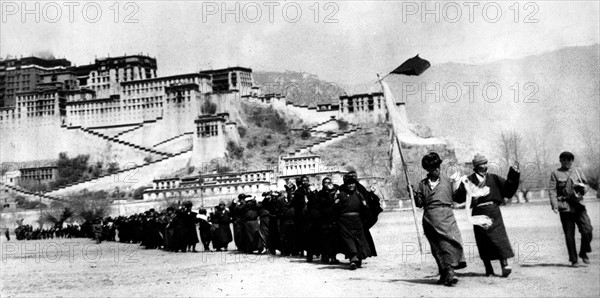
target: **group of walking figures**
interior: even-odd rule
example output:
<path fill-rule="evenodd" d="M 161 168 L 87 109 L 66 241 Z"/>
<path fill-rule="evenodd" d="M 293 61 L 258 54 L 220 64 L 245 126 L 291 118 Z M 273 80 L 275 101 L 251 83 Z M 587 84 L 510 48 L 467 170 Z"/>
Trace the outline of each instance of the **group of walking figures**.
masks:
<path fill-rule="evenodd" d="M 272 191 L 263 193 L 259 198 L 241 194 L 229 204 L 221 200 L 212 213 L 201 207 L 197 213 L 192 210 L 193 202 L 187 201 L 177 208 L 171 207 L 159 212 L 153 209 L 126 217 L 98 219 L 92 226 L 93 236 L 98 243 L 103 240 L 138 243 L 148 249 L 162 249 L 174 252 L 195 252 L 197 243 L 202 242 L 205 252 L 213 249 L 217 251 L 227 251 L 230 242 L 234 242 L 238 251 L 248 253 L 269 253 L 274 255 L 279 251 L 282 256 L 303 256 L 311 263 L 316 256 L 325 264 L 338 264 L 337 253 L 343 253 L 350 262 L 350 269 L 360 268 L 365 257 L 376 256 L 375 245 L 369 229 L 377 222 L 378 216 L 382 210 L 379 197 L 374 193 L 374 189 L 368 190 L 358 182 L 356 172 L 352 171 L 343 177 L 344 184 L 335 186 L 330 178 L 323 178 L 322 189 L 318 191 L 312 190 L 308 176 L 302 176 L 295 184 L 287 179 L 284 191 Z"/>
<path fill-rule="evenodd" d="M 480 257 L 485 267 L 486 276 L 496 276 L 491 261 L 499 260 L 501 268 L 501 277 L 507 277 L 513 271 L 507 260 L 514 255 L 505 227 L 499 206 L 504 203 L 504 198 L 511 198 L 518 189 L 520 175 L 518 161 L 511 166 L 506 179 L 488 172 L 487 159 L 482 155 L 476 154 L 472 162 L 474 173 L 467 176 L 454 175 L 450 177 L 440 176 L 441 159 L 437 153 L 431 152 L 422 158 L 422 166 L 428 173 L 426 177 L 418 183 L 413 192 L 416 205 L 424 209 L 422 222 L 425 235 L 429 242 L 432 254 L 437 263 L 440 277 L 437 283 L 452 286 L 459 282 L 453 270 L 466 268 L 461 235 L 455 219 L 452 207 L 453 203 L 465 203 L 469 221 L 473 224 L 475 237 Z M 578 266 L 578 257 L 586 264 L 590 262 L 587 253 L 591 252 L 592 226 L 583 201 L 583 196 L 588 189 L 584 175 L 571 167 L 575 156 L 569 152 L 562 152 L 559 158 L 561 167 L 551 173 L 549 192 L 552 210 L 560 215 L 570 260 L 572 266 Z M 581 234 L 581 246 L 579 256 L 577 252 L 575 242 L 575 228 L 576 224 Z"/>
<path fill-rule="evenodd" d="M 226 208 L 225 202 L 221 201 L 215 212 L 210 214 L 208 219 L 201 215 L 200 228 L 200 237 L 205 249 L 209 249 L 210 241 L 216 250 L 226 249 L 228 243 L 233 240 L 238 250 L 247 253 L 269 253 L 275 255 L 279 250 L 282 256 L 304 256 L 308 262 L 313 262 L 317 256 L 322 263 L 337 264 L 336 254 L 343 253 L 350 262 L 350 269 L 361 268 L 363 259 L 376 255 L 375 245 L 369 229 L 377 222 L 378 215 L 382 210 L 379 197 L 374 193 L 374 189 L 368 190 L 358 182 L 356 172 L 352 171 L 343 177 L 343 184 L 338 186 L 332 183 L 331 179 L 327 177 L 322 180 L 322 187 L 320 191 L 312 190 L 308 176 L 302 176 L 298 181 L 297 186 L 288 180 L 285 186 L 286 192 L 271 191 L 263 193 L 259 199 L 242 193 Z M 231 233 L 229 223 L 233 223 L 233 238 Z"/>
<path fill-rule="evenodd" d="M 202 207 L 198 213 L 192 212 L 192 203 L 188 201 L 178 208 L 170 207 L 160 213 L 153 209 L 140 214 L 96 221 L 91 228 L 98 242 L 103 239 L 124 242 L 140 243 L 147 248 L 160 248 L 176 252 L 196 251 L 196 244 L 201 241 L 206 251 L 210 250 L 210 243 L 216 251 L 227 250 L 229 243 L 234 242 L 239 252 L 280 254 L 286 256 L 304 256 L 309 263 L 319 256 L 322 263 L 337 264 L 336 254 L 341 253 L 349 260 L 349 269 L 361 268 L 363 260 L 377 254 L 370 230 L 375 224 L 382 209 L 374 188 L 368 190 L 358 182 L 356 172 L 352 171 L 343 177 L 343 185 L 335 185 L 330 178 L 323 178 L 320 191 L 311 190 L 308 176 L 301 176 L 296 185 L 287 180 L 284 191 L 270 191 L 257 198 L 242 193 L 228 205 L 222 200 L 210 214 Z M 423 208 L 423 228 L 440 274 L 439 284 L 452 286 L 459 282 L 454 271 L 466 267 L 461 234 L 454 216 L 453 205 L 465 203 L 469 221 L 473 224 L 476 242 L 487 276 L 496 276 L 491 262 L 499 259 L 502 277 L 510 276 L 512 269 L 507 260 L 514 256 L 499 206 L 504 204 L 504 198 L 511 198 L 518 189 L 520 175 L 518 162 L 511 166 L 506 179 L 488 172 L 487 159 L 478 153 L 472 161 L 474 173 L 470 175 L 446 177 L 440 175 L 441 159 L 437 153 L 431 152 L 422 158 L 422 167 L 429 173 L 416 187 L 408 187 L 413 193 L 416 206 Z M 561 167 L 551 173 L 549 192 L 552 210 L 560 215 L 571 266 L 578 266 L 579 257 L 586 264 L 590 262 L 587 254 L 591 252 L 592 226 L 582 198 L 588 189 L 584 175 L 572 166 L 574 155 L 564 151 L 559 158 Z M 575 242 L 575 225 L 581 234 L 581 247 L 578 255 Z"/>

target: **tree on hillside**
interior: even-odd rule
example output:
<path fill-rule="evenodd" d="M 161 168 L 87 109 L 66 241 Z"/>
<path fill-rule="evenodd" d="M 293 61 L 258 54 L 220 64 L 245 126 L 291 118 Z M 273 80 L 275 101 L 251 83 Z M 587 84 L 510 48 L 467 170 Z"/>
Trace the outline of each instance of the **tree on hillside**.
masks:
<path fill-rule="evenodd" d="M 30 200 L 24 196 L 20 195 L 16 195 L 15 197 L 15 201 L 17 208 L 29 210 L 33 209 L 46 208 L 47 206 L 46 204 L 42 203 L 37 199 L 34 199 Z"/>
<path fill-rule="evenodd" d="M 104 217 L 108 215 L 113 200 L 106 191 L 99 191 L 91 192 L 85 189 L 71 196 L 68 203 L 69 209 L 72 210 L 74 214 L 82 218 L 86 221 L 91 222 L 99 217 Z"/>
<path fill-rule="evenodd" d="M 340 120 L 337 120 L 339 130 L 342 131 L 348 130 L 349 124 L 346 120 L 342 119 L 338 119 Z"/>
<path fill-rule="evenodd" d="M 119 166 L 117 162 L 112 162 L 108 164 L 108 167 L 107 172 L 110 174 L 117 173 L 115 172 L 119 171 Z"/>
<path fill-rule="evenodd" d="M 227 149 L 228 156 L 229 158 L 236 159 L 241 159 L 243 158 L 244 148 L 238 145 L 233 141 L 230 140 L 227 144 L 226 151 Z"/>
<path fill-rule="evenodd" d="M 68 157 L 67 153 L 63 152 L 59 153 L 59 158 L 57 162 L 57 177 L 52 187 L 57 187 L 85 179 L 91 176 L 88 167 L 89 155 L 79 155 L 72 159 Z"/>
<path fill-rule="evenodd" d="M 73 211 L 72 210 L 68 208 L 64 208 L 59 212 L 58 213 L 50 211 L 45 214 L 45 221 L 48 222 L 52 223 L 53 226 L 62 227 L 63 223 L 67 220 L 72 216 L 74 215 Z"/>
<path fill-rule="evenodd" d="M 142 200 L 143 198 L 143 192 L 149 187 L 145 186 L 141 186 L 134 190 L 133 195 L 133 199 L 136 200 Z"/>
<path fill-rule="evenodd" d="M 300 137 L 302 140 L 306 140 L 310 138 L 311 136 L 311 135 L 310 131 L 306 130 L 303 130 L 300 136 Z"/>

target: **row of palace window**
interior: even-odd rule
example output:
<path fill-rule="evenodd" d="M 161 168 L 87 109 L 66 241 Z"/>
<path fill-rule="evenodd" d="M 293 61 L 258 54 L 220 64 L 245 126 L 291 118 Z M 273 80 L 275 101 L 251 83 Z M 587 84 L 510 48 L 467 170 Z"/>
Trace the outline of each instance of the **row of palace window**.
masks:
<path fill-rule="evenodd" d="M 36 95 L 20 96 L 17 98 L 17 102 L 21 103 L 30 102 L 35 102 L 43 100 L 53 100 L 56 98 L 56 94 L 45 94 L 41 95 Z"/>
<path fill-rule="evenodd" d="M 218 131 L 218 124 L 212 124 L 214 125 L 208 124 L 202 124 L 198 126 L 197 127 L 197 136 L 200 137 L 207 137 L 216 136 L 219 134 Z"/>
<path fill-rule="evenodd" d="M 50 115 L 54 115 L 54 111 L 43 111 L 41 112 L 35 112 L 27 113 L 26 115 L 27 117 L 38 116 Z M 1 117 L 0 119 L 1 121 Z"/>
<path fill-rule="evenodd" d="M 126 95 L 130 95 L 133 93 L 142 93 L 156 91 L 163 91 L 165 87 L 172 85 L 187 83 L 193 83 L 195 82 L 193 78 L 187 79 L 180 79 L 164 81 L 159 81 L 151 83 L 147 83 L 133 84 L 124 86 L 124 92 Z"/>
<path fill-rule="evenodd" d="M 239 186 L 235 186 L 217 187 L 219 186 L 211 187 L 204 187 L 203 189 L 203 193 L 211 192 L 226 193 L 224 192 L 230 193 L 235 191 L 239 191 L 250 190 L 253 188 L 257 188 L 260 186 L 256 185 L 237 185 Z M 158 186 L 158 188 L 154 188 L 157 190 L 170 189 L 178 188 L 176 187 L 164 187 Z M 191 190 L 195 193 L 197 193 L 200 191 L 198 190 Z"/>
<path fill-rule="evenodd" d="M 220 183 L 218 182 L 226 183 L 230 183 L 230 181 L 235 179 L 239 179 L 243 182 L 263 181 L 267 181 L 267 174 L 257 173 L 256 174 L 236 175 L 235 177 L 223 178 L 207 178 L 206 182 L 213 182 Z M 167 181 L 165 182 L 155 182 L 154 189 L 166 189 L 177 188 L 181 185 L 176 181 Z M 228 180 L 226 181 L 220 181 L 222 180 Z"/>

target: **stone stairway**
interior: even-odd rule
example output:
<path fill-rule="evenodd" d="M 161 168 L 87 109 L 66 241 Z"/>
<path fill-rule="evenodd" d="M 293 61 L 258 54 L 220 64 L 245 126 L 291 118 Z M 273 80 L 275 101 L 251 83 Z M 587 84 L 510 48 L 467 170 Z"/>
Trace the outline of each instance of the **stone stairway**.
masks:
<path fill-rule="evenodd" d="M 153 148 L 164 144 L 182 137 L 186 135 L 190 135 L 194 133 L 192 132 L 186 132 L 184 133 L 183 133 L 165 140 L 162 141 L 158 143 L 151 146 Z"/>
<path fill-rule="evenodd" d="M 0 186 L 5 187 L 23 195 L 28 195 L 40 197 L 50 200 L 60 201 L 64 201 L 63 199 L 47 195 L 43 193 L 34 192 L 29 190 L 18 187 L 0 182 Z"/>
<path fill-rule="evenodd" d="M 144 126 L 142 122 L 141 124 L 139 124 L 130 129 L 123 131 L 113 136 L 115 138 L 117 138 L 125 134 L 136 130 Z"/>
<path fill-rule="evenodd" d="M 344 139 L 362 129 L 358 126 L 354 127 L 341 133 L 336 133 L 330 136 L 324 138 L 319 141 L 305 147 L 297 149 L 288 155 L 292 156 L 304 154 L 318 150 L 324 147 L 341 140 Z"/>
<path fill-rule="evenodd" d="M 65 190 L 68 188 L 74 187 L 84 183 L 97 181 L 104 178 L 117 174 L 123 174 L 132 171 L 136 171 L 142 168 L 170 159 L 188 152 L 192 150 L 191 148 L 186 150 L 158 159 L 128 168 L 119 170 L 113 173 L 108 173 L 98 177 L 92 178 L 87 179 L 67 184 L 53 189 L 46 192 L 45 194 L 55 192 L 61 190 Z"/>
<path fill-rule="evenodd" d="M 113 142 L 128 146 L 135 149 L 143 151 L 148 153 L 160 155 L 165 156 L 170 156 L 173 154 L 158 151 L 153 149 L 143 147 L 126 141 L 121 140 L 115 137 L 111 137 L 107 135 L 82 127 L 79 127 L 79 129 L 85 132 L 104 139 Z"/>

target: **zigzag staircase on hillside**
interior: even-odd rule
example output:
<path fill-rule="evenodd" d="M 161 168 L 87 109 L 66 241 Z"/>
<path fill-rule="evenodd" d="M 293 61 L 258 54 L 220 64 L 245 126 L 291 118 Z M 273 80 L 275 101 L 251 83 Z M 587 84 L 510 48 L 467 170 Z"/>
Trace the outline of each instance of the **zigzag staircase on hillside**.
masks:
<path fill-rule="evenodd" d="M 170 138 L 162 141 L 158 143 L 151 146 L 153 148 L 161 145 L 174 140 L 178 138 L 182 137 L 186 135 L 193 134 L 193 132 L 186 132 L 181 134 Z"/>
<path fill-rule="evenodd" d="M 51 200 L 61 201 L 65 201 L 66 200 L 43 194 L 45 193 L 39 193 L 35 192 L 8 184 L 7 184 L 0 182 L 0 185 L 4 187 L 8 188 L 14 191 L 22 194 L 36 196 L 44 198 Z"/>
<path fill-rule="evenodd" d="M 89 182 L 94 180 L 99 179 L 112 175 L 117 174 L 121 174 L 127 171 L 135 170 L 159 162 L 175 157 L 188 152 L 192 150 L 192 148 L 173 154 L 171 154 L 168 156 L 139 165 L 129 168 L 125 169 L 121 169 L 113 173 L 108 173 L 104 175 L 94 178 L 90 178 L 72 183 L 67 184 L 50 190 L 45 193 L 53 192 L 58 190 L 65 189 L 69 187 L 75 186 L 82 183 Z"/>
<path fill-rule="evenodd" d="M 117 138 L 127 133 L 131 132 L 140 128 L 143 127 L 144 124 L 142 123 L 132 128 L 121 132 L 113 136 L 115 138 Z"/>
<path fill-rule="evenodd" d="M 115 137 L 111 137 L 101 133 L 82 127 L 77 127 L 81 130 L 85 132 L 102 138 L 113 142 L 122 144 L 136 149 L 150 153 L 156 154 L 164 156 L 172 156 L 172 154 L 170 153 L 161 152 L 156 150 L 143 147 L 126 141 L 121 140 Z"/>
<path fill-rule="evenodd" d="M 142 127 L 146 124 L 155 123 L 164 118 L 161 116 L 157 117 L 157 118 L 149 120 L 145 120 L 141 123 L 130 129 L 119 133 L 112 137 L 117 138 L 125 134 L 136 130 Z"/>
<path fill-rule="evenodd" d="M 331 142 L 336 141 L 344 137 L 346 137 L 356 132 L 362 128 L 359 126 L 355 126 L 355 127 L 345 131 L 341 133 L 337 133 L 322 139 L 319 141 L 312 144 L 299 149 L 297 149 L 293 152 L 290 153 L 289 156 L 294 156 L 298 154 L 301 154 L 311 152 L 311 149 L 317 146 L 327 142 Z"/>
<path fill-rule="evenodd" d="M 327 120 L 318 124 L 312 126 L 308 128 L 307 128 L 311 133 L 318 132 L 317 127 L 321 126 L 333 121 L 337 121 L 338 120 L 333 118 L 328 120 Z"/>
<path fill-rule="evenodd" d="M 303 131 L 307 130 L 312 133 L 315 132 L 317 132 L 316 128 L 322 125 L 324 125 L 332 121 L 337 121 L 337 120 L 332 118 L 317 124 L 313 125 L 309 127 L 303 128 L 293 128 L 289 130 L 294 131 Z"/>

